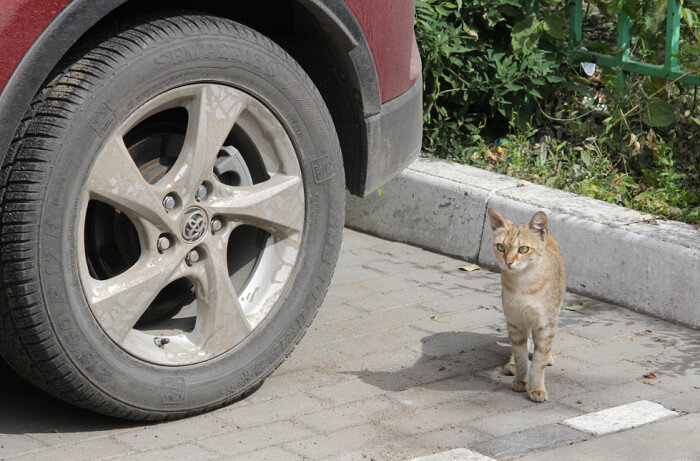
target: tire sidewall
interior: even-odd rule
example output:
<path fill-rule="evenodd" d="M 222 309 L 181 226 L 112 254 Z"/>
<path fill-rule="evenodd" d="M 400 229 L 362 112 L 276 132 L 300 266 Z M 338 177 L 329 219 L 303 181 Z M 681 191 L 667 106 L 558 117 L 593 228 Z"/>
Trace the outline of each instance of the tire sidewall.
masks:
<path fill-rule="evenodd" d="M 315 312 L 331 276 L 342 229 L 342 196 L 344 188 L 340 151 L 330 117 L 320 96 L 305 75 L 281 49 L 260 43 L 250 31 L 242 36 L 222 34 L 187 34 L 156 41 L 150 47 L 133 51 L 124 57 L 125 65 L 115 67 L 114 75 L 105 75 L 85 92 L 85 98 L 72 119 L 53 162 L 39 222 L 40 230 L 39 260 L 41 289 L 49 318 L 60 346 L 82 375 L 106 396 L 136 409 L 174 413 L 204 408 L 236 398 L 272 371 L 298 340 Z M 98 325 L 88 306 L 79 280 L 77 258 L 78 204 L 90 170 L 102 145 L 134 110 L 160 93 L 186 84 L 202 82 L 226 84 L 246 91 L 265 103 L 285 126 L 297 151 L 306 195 L 305 229 L 295 267 L 280 298 L 261 325 L 234 349 L 214 359 L 195 365 L 176 367 L 153 365 L 134 358 L 112 342 Z"/>

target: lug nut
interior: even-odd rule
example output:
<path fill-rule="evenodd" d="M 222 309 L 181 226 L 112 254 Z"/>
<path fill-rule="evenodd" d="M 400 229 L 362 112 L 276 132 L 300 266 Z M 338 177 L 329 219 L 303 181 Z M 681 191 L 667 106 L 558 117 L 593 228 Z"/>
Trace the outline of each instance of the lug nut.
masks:
<path fill-rule="evenodd" d="M 186 261 L 188 265 L 192 265 L 199 261 L 199 253 L 195 250 L 191 250 L 188 254 L 186 258 Z"/>
<path fill-rule="evenodd" d="M 200 185 L 197 190 L 197 198 L 199 199 L 203 199 L 207 196 L 208 190 L 207 192 L 207 187 L 204 185 Z"/>
<path fill-rule="evenodd" d="M 162 236 L 158 238 L 157 244 L 158 250 L 162 252 L 168 249 L 171 245 L 170 239 L 166 236 Z"/>
<path fill-rule="evenodd" d="M 170 339 L 165 337 L 155 337 L 154 339 L 154 343 L 160 348 L 162 348 L 169 343 L 170 343 Z"/>
<path fill-rule="evenodd" d="M 163 200 L 163 206 L 164 206 L 166 210 L 171 210 L 175 207 L 176 203 L 174 197 L 170 196 L 172 195 L 167 195 Z"/>
<path fill-rule="evenodd" d="M 217 232 L 218 231 L 223 227 L 223 223 L 222 222 L 219 218 L 216 218 L 211 221 L 211 228 L 213 232 Z"/>

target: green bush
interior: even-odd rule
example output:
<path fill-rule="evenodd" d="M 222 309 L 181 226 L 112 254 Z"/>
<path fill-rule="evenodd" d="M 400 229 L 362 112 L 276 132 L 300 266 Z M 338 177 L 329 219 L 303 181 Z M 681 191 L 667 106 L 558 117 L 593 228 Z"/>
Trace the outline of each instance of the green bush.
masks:
<path fill-rule="evenodd" d="M 522 20 L 525 12 L 519 0 L 477 0 L 464 3 L 460 0 L 449 2 L 430 0 L 418 0 L 416 33 L 424 65 L 425 137 L 425 149 L 438 155 L 444 155 L 483 139 L 485 133 L 498 134 L 512 116 L 522 120 L 529 119 L 534 111 L 534 99 L 551 93 L 551 85 L 565 81 L 559 74 L 563 56 L 555 51 L 557 43 L 565 38 L 561 20 L 550 14 L 544 22 L 531 17 Z"/>
<path fill-rule="evenodd" d="M 582 72 L 580 64 L 571 59 L 567 50 L 567 0 L 532 1 L 534 14 L 526 14 L 523 0 L 457 1 L 417 0 L 416 32 L 424 66 L 424 150 L 427 154 L 467 163 L 663 216 L 699 224 L 700 168 L 700 98 L 696 87 L 631 74 L 623 97 L 617 97 L 615 70 L 602 67 L 591 77 Z M 633 19 L 632 57 L 650 63 L 662 63 L 666 12 L 666 0 L 589 0 L 584 25 L 585 47 L 614 55 L 616 14 L 623 8 Z M 681 63 L 687 70 L 700 70 L 698 35 L 698 6 L 682 9 Z"/>

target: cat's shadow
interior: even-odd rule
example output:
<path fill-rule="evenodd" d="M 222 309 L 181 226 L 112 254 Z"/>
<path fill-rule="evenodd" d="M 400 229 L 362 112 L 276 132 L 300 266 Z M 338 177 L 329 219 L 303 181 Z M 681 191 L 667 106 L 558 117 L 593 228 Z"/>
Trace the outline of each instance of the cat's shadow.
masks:
<path fill-rule="evenodd" d="M 465 331 L 454 331 L 429 334 L 421 340 L 421 355 L 415 363 L 405 367 L 394 367 L 391 371 L 373 370 L 356 370 L 342 372 L 348 374 L 358 376 L 361 381 L 388 391 L 397 391 L 414 387 L 422 387 L 440 391 L 479 391 L 494 390 L 494 384 L 488 380 L 477 376 L 479 372 L 502 366 L 510 357 L 510 349 L 506 335 L 489 334 Z"/>
<path fill-rule="evenodd" d="M 139 426 L 143 426 L 145 422 L 134 422 L 110 417 L 91 412 L 68 404 L 42 391 L 20 377 L 0 358 L 0 437 L 5 434 L 22 434 L 39 435 L 40 439 L 42 434 L 64 434 L 80 432 L 90 432 L 96 434 L 102 432 Z"/>

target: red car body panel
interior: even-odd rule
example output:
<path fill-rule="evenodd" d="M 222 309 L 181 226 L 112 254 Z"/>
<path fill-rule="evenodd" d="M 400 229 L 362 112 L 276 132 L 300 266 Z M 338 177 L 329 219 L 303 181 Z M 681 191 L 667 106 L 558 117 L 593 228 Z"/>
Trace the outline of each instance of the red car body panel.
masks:
<path fill-rule="evenodd" d="M 414 0 L 345 0 L 356 17 L 366 36 L 372 52 L 379 80 L 382 102 L 389 101 L 409 89 L 419 76 L 420 70 L 420 59 L 415 41 L 413 25 L 414 17 Z M 69 4 L 71 0 L 2 0 L 0 15 L 0 92 L 4 88 L 12 73 L 31 46 L 41 33 L 64 7 Z"/>
<path fill-rule="evenodd" d="M 4 88 L 14 70 L 34 42 L 53 19 L 71 0 L 3 0 L 0 9 L 0 92 Z"/>
<path fill-rule="evenodd" d="M 390 100 L 401 94 L 411 87 L 419 77 L 421 65 L 414 33 L 414 0 L 346 0 L 347 4 L 353 12 L 364 32 L 372 52 L 379 80 L 382 103 Z"/>

